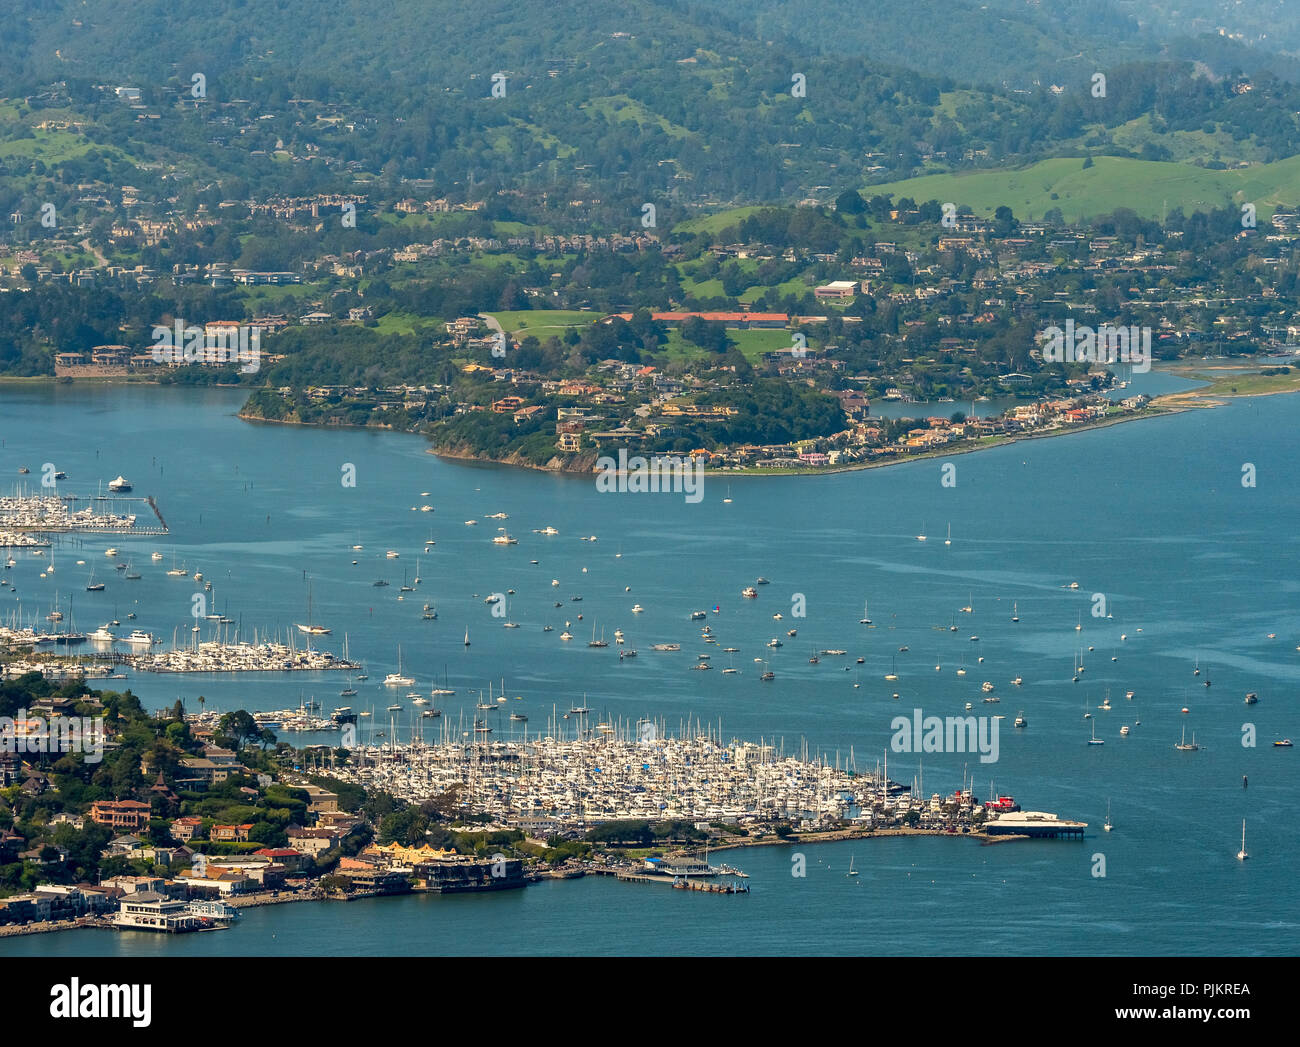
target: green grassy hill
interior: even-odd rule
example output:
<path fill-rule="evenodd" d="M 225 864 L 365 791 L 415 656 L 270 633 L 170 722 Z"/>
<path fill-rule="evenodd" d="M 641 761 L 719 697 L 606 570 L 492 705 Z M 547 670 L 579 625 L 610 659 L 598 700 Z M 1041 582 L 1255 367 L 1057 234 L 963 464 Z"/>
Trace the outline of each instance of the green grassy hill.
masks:
<path fill-rule="evenodd" d="M 1075 221 L 1126 206 L 1144 217 L 1158 219 L 1168 211 L 1181 206 L 1185 213 L 1253 201 L 1261 217 L 1269 216 L 1278 205 L 1300 202 L 1300 157 L 1229 171 L 1215 171 L 1189 165 L 1098 156 L 1091 168 L 1084 169 L 1080 158 L 1054 158 L 1021 169 L 927 176 L 871 186 L 862 190 L 865 196 L 887 193 L 921 202 L 933 199 L 969 206 L 976 214 L 991 215 L 998 206 L 1008 205 L 1020 220 L 1041 219 L 1048 210 L 1058 207 L 1067 221 Z"/>

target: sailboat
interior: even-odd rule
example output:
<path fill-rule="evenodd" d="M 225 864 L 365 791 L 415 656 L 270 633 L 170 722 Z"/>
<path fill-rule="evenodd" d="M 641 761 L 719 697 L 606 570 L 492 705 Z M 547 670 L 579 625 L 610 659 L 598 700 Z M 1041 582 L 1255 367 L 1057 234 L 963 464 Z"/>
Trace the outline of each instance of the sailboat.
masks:
<path fill-rule="evenodd" d="M 949 522 L 947 529 L 947 537 L 944 544 L 947 546 L 951 546 L 951 525 Z"/>
<path fill-rule="evenodd" d="M 1105 744 L 1103 739 L 1096 739 L 1095 734 L 1095 719 L 1092 726 L 1092 736 L 1088 743 L 1091 745 L 1101 745 Z"/>
<path fill-rule="evenodd" d="M 727 495 L 723 500 L 724 504 L 732 504 L 732 499 L 731 494 L 730 485 L 728 485 L 727 490 Z"/>
<path fill-rule="evenodd" d="M 1249 855 L 1246 849 L 1245 838 L 1246 823 L 1244 818 L 1243 820 L 1242 829 L 1242 839 L 1241 848 L 1236 856 L 1238 860 L 1245 860 L 1249 858 Z"/>
<path fill-rule="evenodd" d="M 415 682 L 413 678 L 402 675 L 402 664 L 400 644 L 397 646 L 398 664 L 398 668 L 397 672 L 388 674 L 385 678 L 384 682 L 385 686 L 412 686 Z"/>
<path fill-rule="evenodd" d="M 93 592 L 105 591 L 105 584 L 101 582 L 94 582 L 94 572 L 93 567 L 86 586 L 86 591 Z"/>
<path fill-rule="evenodd" d="M 917 541 L 923 542 L 927 540 L 927 536 L 925 532 L 924 524 L 921 530 L 921 532 L 915 536 Z"/>
<path fill-rule="evenodd" d="M 414 587 L 409 584 L 408 575 L 409 574 L 408 570 L 404 568 L 404 574 L 403 583 L 399 591 L 402 592 L 414 592 Z"/>
<path fill-rule="evenodd" d="M 863 617 L 858 624 L 870 625 L 873 624 L 869 616 L 868 606 L 868 602 L 864 600 L 864 613 Z"/>
<path fill-rule="evenodd" d="M 469 637 L 468 627 L 466 627 L 463 645 L 468 648 L 471 644 Z"/>
<path fill-rule="evenodd" d="M 435 686 L 431 692 L 431 696 L 435 697 L 440 696 L 447 696 L 454 695 L 455 691 L 449 688 L 449 682 L 446 665 L 444 665 L 444 684 L 442 688 L 438 688 Z"/>
<path fill-rule="evenodd" d="M 348 686 L 340 692 L 340 696 L 354 696 L 358 693 L 353 685 L 351 672 L 348 675 Z M 343 656 L 345 662 L 350 661 L 348 649 L 348 639 L 345 633 Z"/>
<path fill-rule="evenodd" d="M 1186 740 L 1186 728 L 1184 724 L 1182 732 L 1182 739 L 1180 743 L 1175 746 L 1176 750 L 1181 751 L 1199 751 L 1199 746 L 1195 741 L 1195 735 L 1189 744 Z"/>
<path fill-rule="evenodd" d="M 888 681 L 892 681 L 897 680 L 898 677 L 896 671 L 896 656 L 891 656 L 891 669 L 890 673 L 886 674 L 884 678 Z"/>
<path fill-rule="evenodd" d="M 1013 614 L 1011 617 L 1011 621 L 1014 623 L 1019 622 L 1018 609 L 1017 601 L 1013 601 Z"/>
<path fill-rule="evenodd" d="M 850 868 L 846 874 L 849 877 L 855 877 L 859 875 L 857 870 L 855 868 L 855 856 L 851 856 Z"/>
<path fill-rule="evenodd" d="M 307 601 L 308 617 L 308 624 L 296 624 L 297 629 L 301 632 L 310 635 L 323 635 L 331 633 L 331 629 L 313 624 L 312 615 L 312 605 L 311 584 L 309 580 L 308 585 L 308 597 Z"/>
<path fill-rule="evenodd" d="M 1104 824 L 1103 822 L 1103 829 L 1108 832 L 1113 830 L 1113 826 L 1110 814 L 1110 802 L 1108 799 L 1107 814 Z"/>

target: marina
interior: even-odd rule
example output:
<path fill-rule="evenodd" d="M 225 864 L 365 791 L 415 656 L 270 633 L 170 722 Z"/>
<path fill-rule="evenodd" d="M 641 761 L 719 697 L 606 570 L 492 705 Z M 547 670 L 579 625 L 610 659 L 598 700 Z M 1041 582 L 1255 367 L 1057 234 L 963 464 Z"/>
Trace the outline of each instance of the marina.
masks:
<path fill-rule="evenodd" d="M 77 508 L 77 503 L 86 499 L 70 496 L 13 494 L 0 496 L 0 539 L 9 531 L 18 535 L 91 533 L 148 536 L 167 535 L 168 528 L 152 497 L 127 499 L 119 498 L 95 498 L 96 507 Z M 140 523 L 137 512 L 115 511 L 119 504 L 124 510 L 136 505 L 146 506 L 156 523 L 150 524 Z M 17 544 L 0 540 L 2 544 Z"/>
<path fill-rule="evenodd" d="M 842 767 L 804 753 L 788 756 L 767 742 L 723 741 L 702 724 L 672 738 L 663 724 L 650 720 L 602 724 L 589 733 L 581 724 L 589 710 L 579 709 L 578 738 L 564 739 L 552 721 L 545 736 L 517 741 L 465 740 L 463 727 L 444 723 L 439 742 L 357 746 L 345 767 L 336 766 L 333 754 L 328 757 L 329 776 L 419 803 L 460 788 L 465 815 L 485 815 L 501 826 L 545 821 L 550 831 L 628 819 L 715 820 L 766 825 L 782 820 L 814 830 L 844 823 L 868 828 L 912 821 L 933 829 L 1031 837 L 1080 836 L 1087 824 L 1037 812 L 1019 814 L 1019 807 L 1000 799 L 983 805 L 966 785 L 945 799 L 937 793 L 923 801 L 907 786 L 887 780 L 880 766 L 861 774 L 852 767 L 852 754 Z"/>

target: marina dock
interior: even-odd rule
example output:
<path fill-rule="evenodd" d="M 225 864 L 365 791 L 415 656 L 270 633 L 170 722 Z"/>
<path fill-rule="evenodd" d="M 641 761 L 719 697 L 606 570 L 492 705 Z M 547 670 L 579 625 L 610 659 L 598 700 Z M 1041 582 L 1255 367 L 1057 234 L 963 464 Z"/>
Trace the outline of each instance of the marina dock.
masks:
<path fill-rule="evenodd" d="M 168 529 L 153 498 L 125 498 L 102 496 L 94 498 L 97 507 L 76 508 L 76 502 L 87 500 L 72 496 L 44 495 L 0 495 L 0 530 L 17 534 L 66 534 L 75 533 L 120 534 L 132 536 L 159 536 L 169 534 Z M 123 511 L 139 503 L 147 507 L 157 523 L 141 524 L 138 513 Z"/>

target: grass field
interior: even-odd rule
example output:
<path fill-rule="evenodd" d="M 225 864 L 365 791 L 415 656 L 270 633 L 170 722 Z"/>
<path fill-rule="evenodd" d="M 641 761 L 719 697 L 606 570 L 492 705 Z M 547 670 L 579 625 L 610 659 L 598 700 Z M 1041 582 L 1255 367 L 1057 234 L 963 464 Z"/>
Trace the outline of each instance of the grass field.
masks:
<path fill-rule="evenodd" d="M 1196 400 L 1221 396 L 1256 396 L 1300 391 L 1300 369 L 1292 368 L 1288 374 L 1264 375 L 1256 371 L 1243 371 L 1232 369 L 1201 369 L 1189 368 L 1175 370 L 1181 376 L 1208 382 L 1207 386 L 1191 390 L 1184 394 L 1186 399 Z"/>
<path fill-rule="evenodd" d="M 894 198 L 909 197 L 919 202 L 934 200 L 968 206 L 976 213 L 990 217 L 998 206 L 1008 205 L 1020 220 L 1040 220 L 1051 208 L 1058 208 L 1070 223 L 1125 207 L 1155 221 L 1179 206 L 1186 214 L 1230 204 L 1255 203 L 1259 220 L 1267 220 L 1280 205 L 1300 205 L 1300 156 L 1239 169 L 1218 171 L 1175 162 L 1156 162 L 1105 156 L 1095 158 L 1092 167 L 1084 170 L 1082 157 L 1048 159 L 1024 168 L 930 175 L 859 188 L 862 195 L 892 194 Z M 673 231 L 715 233 L 761 208 L 748 205 L 680 222 Z M 1143 129 L 1135 124 L 1115 136 L 1135 142 L 1143 138 Z M 1199 142 L 1214 143 L 1217 136 L 1188 133 L 1188 149 Z M 886 226 L 892 233 L 901 227 Z"/>
<path fill-rule="evenodd" d="M 1190 131 L 1159 132 L 1153 128 L 1150 113 L 1109 130 L 1109 136 L 1115 144 L 1136 153 L 1149 143 L 1168 149 L 1172 162 L 1191 163 L 1197 158 L 1214 157 L 1231 166 L 1236 161 L 1264 162 L 1266 154 L 1263 145 L 1251 139 L 1235 140 L 1230 132 L 1220 129 L 1208 133 L 1201 129 Z M 1077 143 L 1080 148 L 1089 136 L 1085 135 Z"/>
<path fill-rule="evenodd" d="M 976 214 L 991 215 L 998 206 L 1007 205 L 1022 220 L 1040 219 L 1053 207 L 1059 208 L 1068 222 L 1126 207 L 1148 218 L 1159 220 L 1165 212 L 1181 206 L 1185 213 L 1247 202 L 1255 202 L 1260 220 L 1269 217 L 1279 204 L 1300 202 L 1300 156 L 1232 171 L 1213 171 L 1185 164 L 1144 161 L 1113 157 L 1097 157 L 1092 168 L 1084 169 L 1080 158 L 1056 158 L 1015 170 L 933 175 L 867 187 L 861 190 L 867 196 L 888 193 L 922 202 L 933 199 L 969 206 Z"/>
<path fill-rule="evenodd" d="M 0 143 L 0 160 L 19 156 L 40 160 L 48 166 L 53 166 L 70 159 L 81 156 L 93 148 L 107 155 L 130 159 L 116 147 L 99 144 L 84 136 L 65 131 L 34 130 L 32 138 L 15 138 Z"/>
<path fill-rule="evenodd" d="M 651 125 L 657 126 L 667 135 L 674 138 L 688 138 L 690 133 L 684 128 L 672 123 L 665 118 L 649 111 L 645 106 L 626 95 L 615 95 L 592 100 L 590 106 L 611 121 L 634 122 L 640 127 Z"/>
<path fill-rule="evenodd" d="M 791 332 L 785 330 L 765 329 L 746 330 L 728 330 L 727 335 L 751 364 L 757 364 L 762 353 L 791 347 Z M 675 362 L 689 362 L 713 356 L 693 343 L 684 341 L 676 327 L 667 330 L 667 339 L 661 348 Z M 816 343 L 810 342 L 810 347 L 817 348 Z"/>
<path fill-rule="evenodd" d="M 377 318 L 375 330 L 382 335 L 395 334 L 409 335 L 413 334 L 417 325 L 423 326 L 438 323 L 438 319 L 402 312 L 391 312 L 381 317 Z"/>
<path fill-rule="evenodd" d="M 570 328 L 587 326 L 604 314 L 592 311 L 554 310 L 495 311 L 489 314 L 496 318 L 508 334 L 521 338 L 531 334 L 543 340 L 553 335 L 560 336 Z"/>
<path fill-rule="evenodd" d="M 703 232 L 712 234 L 753 214 L 763 208 L 759 206 L 745 206 L 724 211 L 711 215 L 699 217 L 682 222 L 675 226 L 673 232 L 697 233 Z"/>
<path fill-rule="evenodd" d="M 305 283 L 305 284 L 241 286 L 235 289 L 247 303 L 265 303 L 276 308 L 287 297 L 305 298 L 310 299 L 320 293 L 320 289 L 317 285 Z"/>

